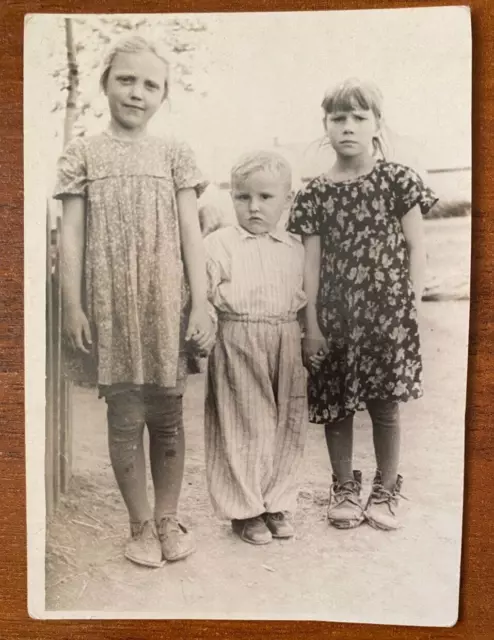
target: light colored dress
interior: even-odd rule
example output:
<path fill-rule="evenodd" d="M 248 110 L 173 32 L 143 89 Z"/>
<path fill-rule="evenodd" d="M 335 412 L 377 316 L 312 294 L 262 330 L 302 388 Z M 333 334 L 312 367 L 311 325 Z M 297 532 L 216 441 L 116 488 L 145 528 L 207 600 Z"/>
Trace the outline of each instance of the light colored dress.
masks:
<path fill-rule="evenodd" d="M 253 235 L 238 226 L 229 226 L 213 232 L 205 240 L 210 288 L 210 298 L 218 317 L 218 338 L 209 359 L 205 411 L 205 437 L 206 471 L 209 492 L 216 512 L 222 517 L 236 519 L 255 517 L 266 511 L 273 513 L 295 508 L 299 470 L 303 457 L 308 425 L 306 389 L 307 374 L 302 363 L 300 326 L 296 314 L 307 304 L 303 288 L 304 249 L 300 241 L 285 231 L 276 231 L 269 234 Z"/>
<path fill-rule="evenodd" d="M 183 355 L 183 333 L 187 317 L 188 295 L 182 260 L 176 194 L 181 189 L 194 188 L 199 196 L 206 185 L 196 165 L 193 153 L 187 145 L 170 138 L 146 137 L 135 140 L 122 140 L 106 132 L 95 136 L 74 139 L 66 148 L 58 163 L 58 178 L 54 196 L 61 199 L 68 195 L 82 195 L 86 201 L 86 220 L 84 305 L 93 329 L 94 352 L 97 362 L 97 383 L 101 387 L 118 384 L 151 384 L 173 389 L 186 374 L 185 359 Z"/>

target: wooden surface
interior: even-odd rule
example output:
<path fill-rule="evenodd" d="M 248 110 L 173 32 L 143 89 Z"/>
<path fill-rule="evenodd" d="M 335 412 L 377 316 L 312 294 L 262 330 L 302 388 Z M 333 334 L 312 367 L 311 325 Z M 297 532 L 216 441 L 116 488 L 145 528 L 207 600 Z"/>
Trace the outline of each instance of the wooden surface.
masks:
<path fill-rule="evenodd" d="M 477 640 L 494 637 L 494 490 L 493 402 L 494 393 L 494 281 L 493 266 L 494 244 L 494 172 L 492 133 L 494 127 L 494 3 L 490 0 L 471 1 L 474 45 L 474 185 L 472 291 L 468 399 L 466 435 L 467 444 L 466 501 L 461 592 L 460 622 L 452 629 L 407 628 L 316 623 L 294 623 L 187 621 L 147 621 L 41 622 L 28 619 L 26 596 L 26 555 L 23 380 L 23 270 L 22 59 L 23 15 L 27 12 L 49 12 L 70 11 L 73 3 L 3 0 L 0 6 L 1 82 L 2 89 L 0 127 L 2 146 L 0 160 L 0 476 L 2 480 L 0 520 L 0 638 L 85 638 L 131 639 L 152 638 L 332 638 L 390 639 L 467 638 Z M 218 0 L 195 2 L 187 0 L 159 4 L 148 0 L 133 4 L 130 0 L 83 0 L 76 6 L 83 12 L 109 11 L 132 12 L 138 6 L 141 11 L 194 11 L 334 9 L 428 6 L 425 2 L 374 2 L 342 0 L 329 3 L 318 0 L 309 5 L 294 0 L 286 1 L 229 3 Z M 393 599 L 393 587 L 383 585 Z M 465 4 L 437 2 L 433 4 Z"/>

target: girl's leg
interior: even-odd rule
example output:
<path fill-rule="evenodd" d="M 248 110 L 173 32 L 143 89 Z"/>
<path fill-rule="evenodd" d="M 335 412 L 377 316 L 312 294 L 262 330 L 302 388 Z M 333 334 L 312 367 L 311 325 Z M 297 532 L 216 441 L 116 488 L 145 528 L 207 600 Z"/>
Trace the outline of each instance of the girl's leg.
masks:
<path fill-rule="evenodd" d="M 382 486 L 388 491 L 392 491 L 396 484 L 398 471 L 400 447 L 400 425 L 399 406 L 397 402 L 374 400 L 367 403 L 368 410 L 373 424 L 373 436 L 377 468 L 381 473 Z"/>
<path fill-rule="evenodd" d="M 147 495 L 145 459 L 143 443 L 144 417 L 144 408 L 141 391 L 137 389 L 127 389 L 127 390 L 108 393 L 105 398 L 108 406 L 108 437 L 110 458 L 116 480 L 129 513 L 131 523 L 143 523 L 153 518 Z"/>
<path fill-rule="evenodd" d="M 337 422 L 326 425 L 325 432 L 328 449 L 333 470 L 333 484 L 331 485 L 328 511 L 327 515 L 329 523 L 336 528 L 347 529 L 359 526 L 364 518 L 362 505 L 360 500 L 361 486 L 361 472 L 353 470 L 353 414 Z"/>
<path fill-rule="evenodd" d="M 155 515 L 163 556 L 168 562 L 185 558 L 195 550 L 195 544 L 192 536 L 177 518 L 177 513 L 184 472 L 185 446 L 183 423 L 183 402 L 181 394 L 165 394 L 161 389 L 146 391 L 146 421 L 149 430 L 150 444 L 150 459 L 155 495 Z"/>
<path fill-rule="evenodd" d="M 365 510 L 365 516 L 369 524 L 375 528 L 389 531 L 401 527 L 397 511 L 403 478 L 397 473 L 399 460 L 400 438 L 400 427 L 398 402 L 376 401 L 368 402 L 368 409 L 372 419 L 377 471 Z"/>
<path fill-rule="evenodd" d="M 116 479 L 129 513 L 131 534 L 125 548 L 126 558 L 140 565 L 151 567 L 158 567 L 162 565 L 162 553 L 146 492 L 146 472 L 143 442 L 144 418 L 144 406 L 141 388 L 132 388 L 115 392 L 110 391 L 106 396 L 108 408 L 108 433 L 110 457 Z"/>
<path fill-rule="evenodd" d="M 327 446 L 333 472 L 339 484 L 343 484 L 354 480 L 353 469 L 353 414 L 341 420 L 325 426 L 325 433 Z"/>
<path fill-rule="evenodd" d="M 146 407 L 146 422 L 149 428 L 151 469 L 155 493 L 155 518 L 158 523 L 165 516 L 175 516 L 177 512 L 184 471 L 185 449 L 185 442 L 183 426 L 183 400 L 181 395 L 165 395 L 155 394 L 149 398 Z"/>

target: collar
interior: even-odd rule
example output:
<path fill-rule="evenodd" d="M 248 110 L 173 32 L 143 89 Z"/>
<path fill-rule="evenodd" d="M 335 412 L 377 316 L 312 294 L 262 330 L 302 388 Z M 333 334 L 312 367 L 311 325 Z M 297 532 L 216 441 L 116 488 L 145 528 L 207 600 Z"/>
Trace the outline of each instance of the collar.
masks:
<path fill-rule="evenodd" d="M 280 229 L 276 229 L 261 235 L 267 235 L 274 240 L 285 244 L 289 246 L 293 246 L 293 241 L 291 237 L 287 231 Z M 245 229 L 239 225 L 235 225 L 237 230 L 242 239 L 253 239 L 257 237 L 257 234 L 252 234 Z"/>

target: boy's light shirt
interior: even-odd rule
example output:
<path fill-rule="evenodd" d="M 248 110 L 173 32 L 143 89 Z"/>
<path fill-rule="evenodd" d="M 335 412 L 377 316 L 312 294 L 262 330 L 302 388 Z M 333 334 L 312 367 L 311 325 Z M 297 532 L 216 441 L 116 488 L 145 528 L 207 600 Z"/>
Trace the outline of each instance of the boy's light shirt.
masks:
<path fill-rule="evenodd" d="M 209 284 L 209 298 L 217 312 L 233 314 L 253 318 L 279 318 L 298 313 L 307 303 L 303 287 L 304 253 L 303 245 L 297 237 L 284 230 L 277 229 L 262 235 L 254 235 L 237 225 L 221 228 L 205 238 Z"/>
<path fill-rule="evenodd" d="M 291 246 L 296 242 L 300 242 L 297 237 L 282 229 L 277 228 L 274 230 L 270 231 L 265 234 L 260 234 L 269 236 L 273 239 Z M 241 237 L 247 239 L 251 238 L 253 239 L 261 237 L 255 234 L 252 234 L 241 226 L 237 225 L 235 227 L 238 231 Z"/>

